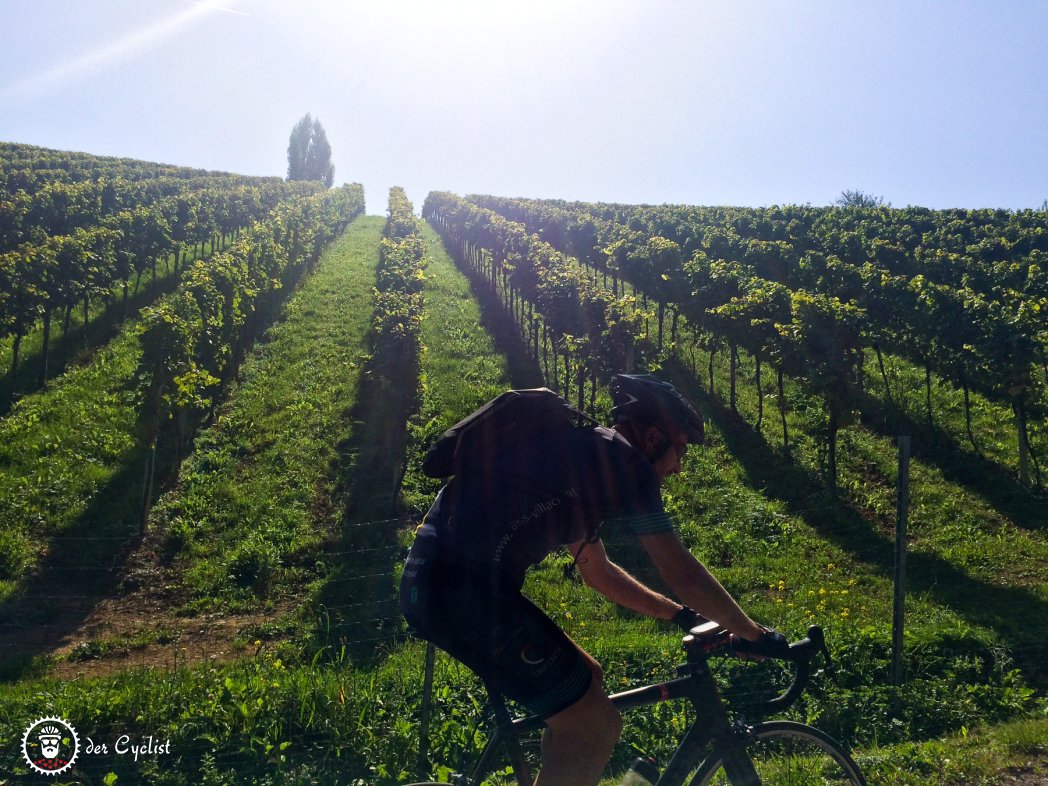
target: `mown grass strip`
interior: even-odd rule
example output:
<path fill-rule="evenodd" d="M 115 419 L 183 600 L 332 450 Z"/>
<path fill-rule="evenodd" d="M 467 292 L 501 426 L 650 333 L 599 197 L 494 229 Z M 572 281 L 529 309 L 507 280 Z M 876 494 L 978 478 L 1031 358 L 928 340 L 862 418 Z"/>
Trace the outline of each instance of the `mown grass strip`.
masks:
<path fill-rule="evenodd" d="M 457 270 L 431 226 L 424 224 L 422 234 L 426 242 L 429 261 L 424 294 L 426 304 L 422 322 L 422 405 L 409 426 L 411 435 L 408 453 L 408 468 L 402 488 L 403 500 L 406 507 L 417 514 L 425 513 L 439 488 L 439 481 L 427 478 L 420 472 L 425 450 L 433 439 L 470 412 L 511 386 L 506 358 L 496 350 L 491 338 L 482 326 L 481 310 L 466 278 Z"/>
<path fill-rule="evenodd" d="M 281 322 L 271 328 L 244 365 L 241 384 L 230 397 L 214 425 L 199 437 L 194 453 L 183 465 L 178 488 L 158 503 L 149 526 L 163 532 L 163 551 L 184 575 L 184 588 L 191 594 L 189 609 L 242 609 L 279 596 L 300 593 L 303 586 L 324 576 L 328 568 L 320 547 L 337 530 L 341 513 L 332 506 L 334 464 L 337 460 L 337 437 L 346 431 L 364 357 L 382 218 L 361 217 L 324 255 L 317 270 L 288 303 Z"/>

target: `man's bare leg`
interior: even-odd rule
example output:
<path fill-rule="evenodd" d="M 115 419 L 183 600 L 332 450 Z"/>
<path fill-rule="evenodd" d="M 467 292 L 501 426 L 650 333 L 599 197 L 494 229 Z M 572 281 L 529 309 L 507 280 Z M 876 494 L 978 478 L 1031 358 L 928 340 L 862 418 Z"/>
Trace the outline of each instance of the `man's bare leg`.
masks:
<path fill-rule="evenodd" d="M 600 666 L 588 654 L 583 653 L 594 672 L 594 677 L 586 693 L 578 702 L 546 720 L 547 727 L 542 738 L 542 767 L 534 786 L 579 786 L 596 785 L 619 737 L 622 725 L 620 715 L 604 692 Z"/>

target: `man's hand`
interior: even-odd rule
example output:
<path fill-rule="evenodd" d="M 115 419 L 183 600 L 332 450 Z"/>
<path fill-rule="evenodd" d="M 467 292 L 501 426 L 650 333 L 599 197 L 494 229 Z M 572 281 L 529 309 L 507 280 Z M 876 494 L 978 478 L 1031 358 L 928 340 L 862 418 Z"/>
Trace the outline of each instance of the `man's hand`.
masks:
<path fill-rule="evenodd" d="M 684 545 L 675 532 L 670 531 L 638 536 L 672 594 L 683 602 L 694 604 L 709 619 L 715 620 L 729 630 L 754 639 L 760 636 L 761 630 L 708 570 Z"/>
<path fill-rule="evenodd" d="M 687 606 L 683 606 L 671 619 L 673 623 L 686 632 L 690 632 L 695 627 L 706 623 L 708 620 Z"/>

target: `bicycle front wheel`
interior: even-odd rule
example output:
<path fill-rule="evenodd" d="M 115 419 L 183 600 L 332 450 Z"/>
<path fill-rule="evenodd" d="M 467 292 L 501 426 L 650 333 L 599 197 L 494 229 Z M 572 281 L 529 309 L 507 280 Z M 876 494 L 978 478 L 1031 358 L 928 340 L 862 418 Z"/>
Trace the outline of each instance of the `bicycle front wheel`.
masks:
<path fill-rule="evenodd" d="M 748 734 L 742 747 L 729 753 L 716 750 L 698 769 L 691 780 L 689 786 L 865 786 L 865 780 L 849 754 L 830 736 L 806 724 L 787 721 L 773 721 L 756 725 Z"/>

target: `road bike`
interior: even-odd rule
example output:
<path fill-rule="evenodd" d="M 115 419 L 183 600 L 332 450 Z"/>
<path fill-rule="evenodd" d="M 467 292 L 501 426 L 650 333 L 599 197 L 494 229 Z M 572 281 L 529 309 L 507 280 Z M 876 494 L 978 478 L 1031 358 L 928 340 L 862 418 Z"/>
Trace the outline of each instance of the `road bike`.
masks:
<path fill-rule="evenodd" d="M 849 753 L 829 735 L 805 723 L 774 719 L 750 724 L 737 715 L 733 718 L 710 669 L 709 660 L 715 657 L 749 657 L 733 648 L 730 635 L 716 623 L 709 622 L 694 628 L 682 639 L 687 661 L 677 667 L 677 679 L 613 694 L 610 698 L 620 712 L 667 701 L 686 700 L 694 707 L 696 717 L 658 778 L 656 786 L 865 786 L 865 780 Z M 450 775 L 451 786 L 477 786 L 488 783 L 515 783 L 525 786 L 532 784 L 532 772 L 521 738 L 544 727 L 539 716 L 512 718 L 501 694 L 489 688 L 490 703 L 495 726 L 477 761 L 464 773 Z M 820 626 L 810 626 L 804 639 L 790 644 L 787 652 L 772 657 L 793 664 L 793 680 L 778 697 L 763 702 L 757 712 L 761 716 L 784 710 L 800 697 L 811 678 L 813 657 L 821 654 L 827 673 L 834 667 Z M 500 765 L 503 756 L 508 754 L 509 768 Z M 493 773 L 501 773 L 502 780 L 490 780 Z"/>

